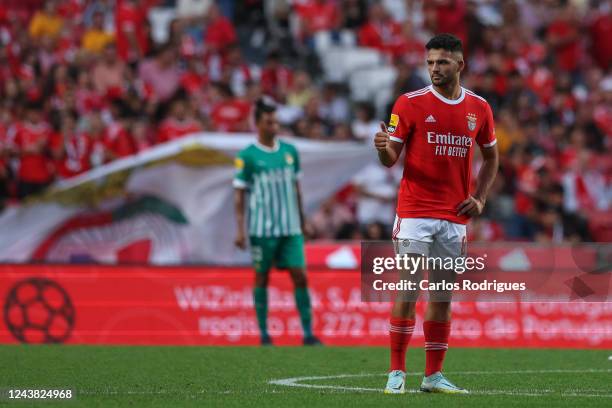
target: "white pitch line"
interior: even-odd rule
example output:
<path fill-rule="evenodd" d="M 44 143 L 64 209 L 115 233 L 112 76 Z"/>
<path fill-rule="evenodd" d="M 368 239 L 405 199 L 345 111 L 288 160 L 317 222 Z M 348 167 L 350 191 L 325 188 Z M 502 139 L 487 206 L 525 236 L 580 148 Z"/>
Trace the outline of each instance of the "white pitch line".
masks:
<path fill-rule="evenodd" d="M 283 379 L 270 380 L 267 384 L 294 387 L 320 389 L 327 389 L 345 391 L 382 392 L 382 388 L 353 387 L 347 386 L 316 384 L 307 384 L 302 381 L 307 381 L 349 378 L 356 378 L 380 376 L 386 376 L 386 374 L 361 373 L 363 374 L 343 374 L 327 376 L 309 376 L 295 377 Z M 522 396 L 532 396 L 536 397 L 545 396 L 584 397 L 598 397 L 611 398 L 612 394 L 590 394 L 580 393 L 580 390 L 572 390 L 575 392 L 555 394 L 555 391 L 551 390 L 537 389 L 539 390 L 474 390 L 470 391 L 470 395 L 499 395 Z M 523 370 L 501 371 L 467 371 L 447 372 L 447 374 L 468 375 L 489 375 L 512 374 L 562 374 L 567 373 L 571 374 L 580 373 L 611 373 L 612 369 L 584 369 L 580 370 L 572 369 L 553 369 L 549 370 Z M 412 376 L 421 376 L 423 372 L 409 372 L 405 375 Z M 412 389 L 405 391 L 408 393 L 418 393 L 419 391 Z"/>

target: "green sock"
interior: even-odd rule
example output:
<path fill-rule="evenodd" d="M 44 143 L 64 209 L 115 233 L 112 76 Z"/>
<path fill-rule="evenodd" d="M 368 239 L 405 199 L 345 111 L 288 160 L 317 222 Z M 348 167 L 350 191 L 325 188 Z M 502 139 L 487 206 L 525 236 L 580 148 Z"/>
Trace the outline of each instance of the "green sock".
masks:
<path fill-rule="evenodd" d="M 309 293 L 307 288 L 296 288 L 294 292 L 295 298 L 296 306 L 300 315 L 301 322 L 304 334 L 304 337 L 312 337 L 311 316 L 311 305 Z"/>
<path fill-rule="evenodd" d="M 267 287 L 255 287 L 253 291 L 254 303 L 257 318 L 261 336 L 264 337 L 268 336 L 267 326 L 268 298 Z"/>

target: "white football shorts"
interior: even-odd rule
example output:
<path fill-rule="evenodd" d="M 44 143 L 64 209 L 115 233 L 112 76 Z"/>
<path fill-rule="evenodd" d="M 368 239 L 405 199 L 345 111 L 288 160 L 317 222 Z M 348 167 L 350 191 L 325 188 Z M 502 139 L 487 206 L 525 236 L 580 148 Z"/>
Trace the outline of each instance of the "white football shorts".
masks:
<path fill-rule="evenodd" d="M 451 222 L 446 220 L 429 218 L 399 218 L 396 214 L 392 237 L 394 244 L 396 253 L 401 255 L 408 254 L 419 254 L 427 257 L 456 258 L 464 256 L 467 252 L 466 241 L 466 225 Z"/>

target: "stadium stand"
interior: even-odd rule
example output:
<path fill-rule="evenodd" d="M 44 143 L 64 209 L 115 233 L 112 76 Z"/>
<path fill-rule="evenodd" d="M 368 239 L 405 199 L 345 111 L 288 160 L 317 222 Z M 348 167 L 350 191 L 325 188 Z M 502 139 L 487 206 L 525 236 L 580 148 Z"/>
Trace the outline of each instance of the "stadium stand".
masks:
<path fill-rule="evenodd" d="M 249 131 L 249 104 L 263 93 L 271 94 L 283 107 L 279 110 L 283 135 L 328 140 L 354 140 L 370 143 L 367 131 L 386 115 L 397 95 L 428 85 L 423 45 L 431 34 L 450 31 L 465 42 L 467 64 L 463 85 L 487 99 L 494 110 L 502 162 L 499 175 L 488 202 L 485 216 L 472 224 L 471 240 L 532 240 L 546 242 L 611 241 L 612 159 L 610 155 L 612 131 L 612 3 L 608 1 L 385 0 L 380 2 L 297 0 L 176 1 L 168 0 L 4 0 L 0 14 L 0 204 L 13 206 L 28 195 L 41 191 L 57 179 L 69 177 L 197 130 L 234 132 Z M 357 215 L 361 187 L 338 185 L 338 191 L 313 218 L 313 238 L 371 238 L 387 234 L 385 225 L 360 225 Z M 343 223 L 325 221 L 325 217 L 339 217 Z"/>

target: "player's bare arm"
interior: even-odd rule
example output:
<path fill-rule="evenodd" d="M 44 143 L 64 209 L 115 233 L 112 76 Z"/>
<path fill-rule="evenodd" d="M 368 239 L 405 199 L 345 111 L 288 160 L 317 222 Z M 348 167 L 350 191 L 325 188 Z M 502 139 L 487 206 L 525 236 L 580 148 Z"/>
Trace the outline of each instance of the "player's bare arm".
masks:
<path fill-rule="evenodd" d="M 246 249 L 245 219 L 245 210 L 244 206 L 246 193 L 245 189 L 239 188 L 235 188 L 234 199 L 235 209 L 235 213 L 237 224 L 237 232 L 234 244 L 239 248 Z"/>
<path fill-rule="evenodd" d="M 400 156 L 403 145 L 404 144 L 391 140 L 387 131 L 385 123 L 380 122 L 381 130 L 375 134 L 374 144 L 378 152 L 379 161 L 386 167 L 392 167 L 396 162 Z"/>
<path fill-rule="evenodd" d="M 298 202 L 300 221 L 302 232 L 305 236 L 309 236 L 310 231 L 307 227 L 305 215 L 304 216 L 303 203 L 302 196 L 299 181 L 296 181 L 296 190 Z"/>
<path fill-rule="evenodd" d="M 483 164 L 479 172 L 477 179 L 477 188 L 474 194 L 469 197 L 457 206 L 458 215 L 463 215 L 476 216 L 482 214 L 488 193 L 494 181 L 498 171 L 499 161 L 499 155 L 497 145 L 495 145 L 488 147 L 481 147 L 481 151 L 483 159 Z"/>

